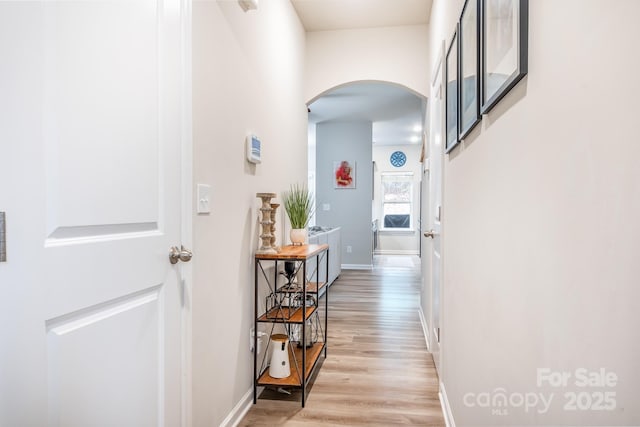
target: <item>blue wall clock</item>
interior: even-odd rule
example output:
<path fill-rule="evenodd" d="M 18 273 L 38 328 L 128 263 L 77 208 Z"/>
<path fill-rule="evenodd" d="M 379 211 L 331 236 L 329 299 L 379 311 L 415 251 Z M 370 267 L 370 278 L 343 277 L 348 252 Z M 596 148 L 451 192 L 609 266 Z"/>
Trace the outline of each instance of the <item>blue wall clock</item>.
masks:
<path fill-rule="evenodd" d="M 390 159 L 390 163 L 395 167 L 401 167 L 405 165 L 406 161 L 406 154 L 401 151 L 396 151 L 391 154 Z"/>

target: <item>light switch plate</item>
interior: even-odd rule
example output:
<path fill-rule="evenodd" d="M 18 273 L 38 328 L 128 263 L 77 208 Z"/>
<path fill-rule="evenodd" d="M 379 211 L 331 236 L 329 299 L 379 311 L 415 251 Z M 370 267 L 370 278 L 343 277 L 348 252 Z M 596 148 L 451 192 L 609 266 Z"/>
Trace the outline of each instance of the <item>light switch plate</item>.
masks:
<path fill-rule="evenodd" d="M 197 184 L 197 214 L 207 214 L 211 212 L 211 186 L 204 184 Z"/>
<path fill-rule="evenodd" d="M 326 203 L 325 203 L 323 204 L 322 205 L 322 210 L 325 211 L 330 211 L 330 204 Z"/>

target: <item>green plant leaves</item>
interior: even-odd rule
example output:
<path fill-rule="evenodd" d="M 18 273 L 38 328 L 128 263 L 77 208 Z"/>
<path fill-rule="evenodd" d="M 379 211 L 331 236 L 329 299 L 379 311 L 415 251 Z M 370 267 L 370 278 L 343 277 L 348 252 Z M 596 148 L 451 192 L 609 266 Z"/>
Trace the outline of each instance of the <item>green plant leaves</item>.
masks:
<path fill-rule="evenodd" d="M 282 197 L 284 206 L 291 223 L 292 228 L 297 229 L 302 229 L 306 227 L 310 218 L 314 211 L 313 200 L 313 195 L 309 191 L 306 185 L 292 184 L 289 191 L 283 192 Z"/>

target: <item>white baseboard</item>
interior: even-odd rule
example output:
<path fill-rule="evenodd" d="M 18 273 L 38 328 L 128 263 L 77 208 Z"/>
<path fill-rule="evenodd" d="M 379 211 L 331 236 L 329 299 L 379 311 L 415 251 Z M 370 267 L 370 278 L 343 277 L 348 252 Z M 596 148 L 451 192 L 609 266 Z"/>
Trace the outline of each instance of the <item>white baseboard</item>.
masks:
<path fill-rule="evenodd" d="M 253 403 L 253 388 L 251 388 L 241 399 L 223 421 L 220 425 L 220 427 L 236 427 L 247 413 L 251 407 Z"/>
<path fill-rule="evenodd" d="M 415 250 L 385 250 L 379 249 L 381 250 L 375 250 L 373 255 L 419 255 L 419 251 Z"/>
<path fill-rule="evenodd" d="M 430 337 L 428 324 L 427 324 L 422 307 L 420 306 L 418 312 L 419 310 L 419 315 L 424 336 L 426 344 L 427 349 L 430 353 Z"/>
<path fill-rule="evenodd" d="M 439 388 L 439 397 L 443 413 L 445 419 L 446 427 L 455 427 L 455 423 L 449 403 L 445 389 L 444 384 L 440 381 Z"/>
<path fill-rule="evenodd" d="M 341 267 L 344 270 L 371 270 L 373 269 L 373 265 L 371 264 L 342 264 Z"/>

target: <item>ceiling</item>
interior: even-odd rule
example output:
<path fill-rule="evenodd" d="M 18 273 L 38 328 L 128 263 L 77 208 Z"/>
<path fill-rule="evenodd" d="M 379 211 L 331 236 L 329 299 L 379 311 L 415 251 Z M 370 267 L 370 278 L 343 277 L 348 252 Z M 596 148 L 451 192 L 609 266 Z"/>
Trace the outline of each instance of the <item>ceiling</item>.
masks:
<path fill-rule="evenodd" d="M 430 16 L 432 0 L 291 0 L 294 7 L 306 31 L 320 31 L 410 25 L 427 25 Z"/>
<path fill-rule="evenodd" d="M 309 105 L 309 123 L 317 123 L 332 121 L 349 121 L 364 120 L 373 122 L 373 145 L 392 145 L 421 144 L 422 121 L 425 100 L 404 88 L 388 83 L 370 82 L 372 83 L 354 83 L 335 89 L 319 98 Z"/>
<path fill-rule="evenodd" d="M 403 88 L 394 85 L 382 83 L 354 83 L 334 90 L 322 96 L 310 105 L 309 123 L 320 123 L 328 121 L 365 120 L 373 122 L 373 145 L 421 144 L 422 122 L 424 103 L 423 99 Z M 430 17 L 432 0 L 290 0 L 307 32 L 412 25 L 426 25 Z"/>

